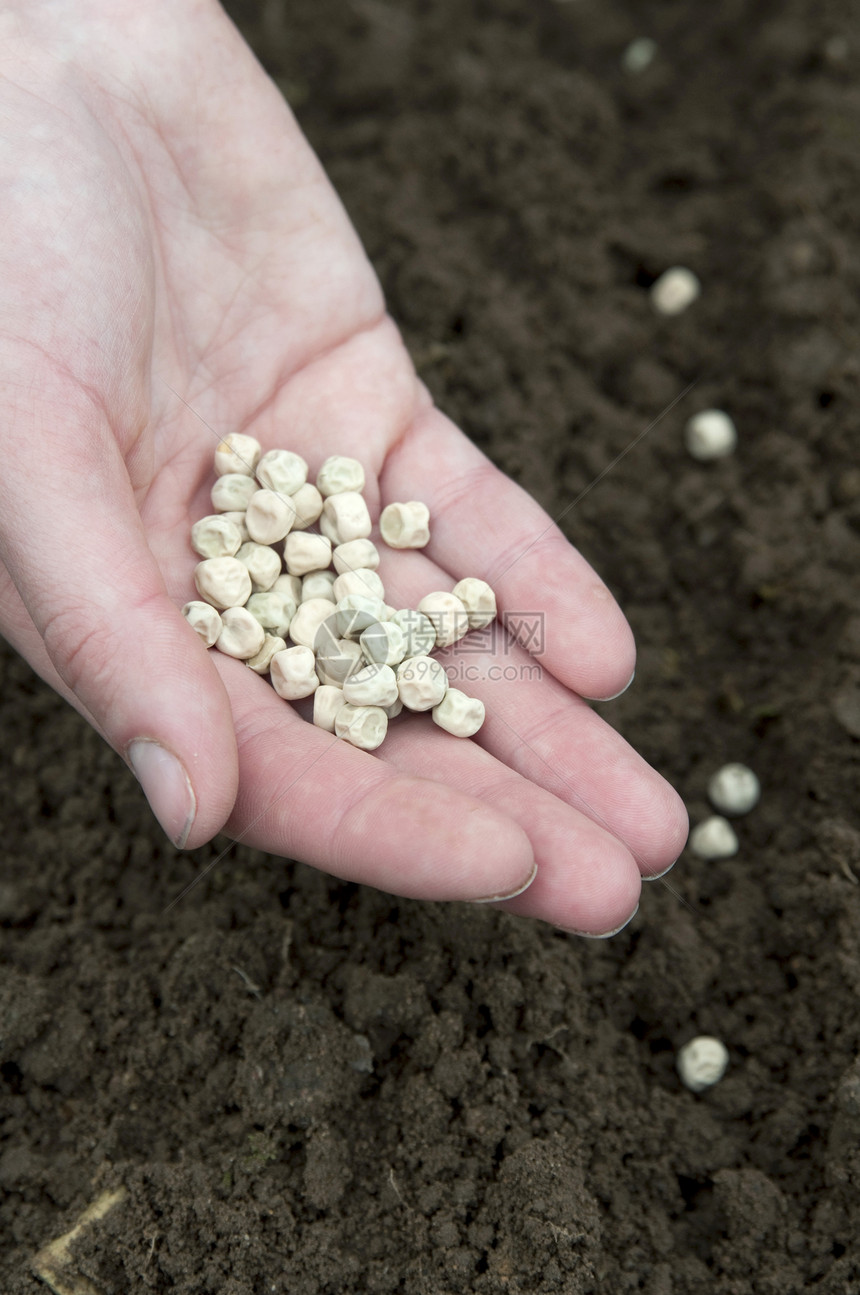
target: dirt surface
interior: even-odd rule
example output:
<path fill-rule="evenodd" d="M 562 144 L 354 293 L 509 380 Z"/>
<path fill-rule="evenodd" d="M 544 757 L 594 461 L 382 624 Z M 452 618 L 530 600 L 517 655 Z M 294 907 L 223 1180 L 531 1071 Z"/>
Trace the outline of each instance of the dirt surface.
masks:
<path fill-rule="evenodd" d="M 167 848 L 126 768 L 6 649 L 0 657 L 4 850 L 0 882 L 0 1290 L 33 1295 L 32 1256 L 107 1188 L 125 1185 L 129 1197 L 77 1246 L 77 1265 L 104 1295 L 149 1292 L 453 1295 L 457 1292 L 843 1293 L 860 1290 L 860 823 L 857 794 L 860 723 L 860 469 L 857 462 L 860 134 L 858 11 L 845 0 L 633 4 L 618 0 L 294 0 L 232 6 L 317 147 L 364 239 L 421 372 L 446 412 L 556 516 L 652 423 L 651 431 L 563 518 L 567 531 L 619 595 L 641 644 L 636 685 L 604 713 L 681 790 L 695 822 L 707 813 L 706 780 L 727 759 L 751 764 L 765 786 L 761 805 L 739 822 L 739 855 L 716 865 L 684 855 L 665 885 L 648 886 L 635 922 L 612 942 L 588 943 L 487 910 L 407 903 L 239 848 L 167 916 L 161 911 L 225 841 L 187 858 Z M 741 432 L 738 454 L 717 464 L 696 464 L 682 448 L 685 419 L 711 404 L 731 411 Z M 732 1060 L 725 1080 L 696 1097 L 675 1074 L 676 1049 L 698 1032 L 725 1039 Z M 657 318 L 646 289 L 664 268 L 680 262 L 701 276 L 703 296 L 682 318 Z M 656 60 L 637 75 L 621 66 L 627 42 L 644 34 L 658 41 Z"/>

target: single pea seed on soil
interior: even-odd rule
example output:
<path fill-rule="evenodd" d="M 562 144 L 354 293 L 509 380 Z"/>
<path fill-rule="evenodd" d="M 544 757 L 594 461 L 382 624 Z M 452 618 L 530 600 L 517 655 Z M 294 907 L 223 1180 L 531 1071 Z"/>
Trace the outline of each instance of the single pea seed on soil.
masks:
<path fill-rule="evenodd" d="M 364 471 L 360 461 L 333 455 L 320 468 L 315 486 L 309 482 L 307 461 L 290 451 L 278 449 L 264 453 L 256 439 L 236 433 L 225 437 L 215 452 L 216 481 L 211 492 L 213 512 L 192 526 L 192 546 L 202 559 L 193 573 L 200 599 L 186 603 L 182 612 L 204 643 L 246 663 L 257 675 L 267 675 L 276 694 L 291 702 L 314 696 L 314 723 L 364 751 L 375 751 L 387 734 L 388 722 L 404 710 L 431 711 L 435 724 L 455 736 L 472 737 L 484 720 L 484 704 L 449 686 L 445 668 L 429 654 L 490 623 L 496 615 L 495 595 L 488 584 L 475 576 L 460 580 L 453 593 L 436 591 L 425 596 L 417 609 L 390 607 L 378 570 L 381 554 L 370 538 L 372 523 L 363 495 Z M 423 503 L 389 504 L 380 521 L 381 538 L 395 548 L 420 548 L 429 540 L 429 511 Z M 318 522 L 321 534 L 307 529 Z"/>
<path fill-rule="evenodd" d="M 692 1039 L 681 1048 L 677 1055 L 676 1065 L 681 1080 L 688 1089 L 696 1093 L 703 1091 L 719 1082 L 724 1075 L 728 1065 L 729 1055 L 727 1048 L 721 1041 L 711 1036 L 702 1035 Z"/>
<path fill-rule="evenodd" d="M 736 816 L 744 815 L 754 808 L 760 798 L 761 790 L 759 780 L 752 770 L 740 763 L 731 763 L 722 767 L 708 782 L 708 796 L 715 808 L 725 814 Z"/>
<path fill-rule="evenodd" d="M 653 39 L 646 37 L 639 37 L 630 42 L 623 52 L 621 62 L 625 71 L 632 74 L 642 73 L 653 61 L 659 48 Z"/>
<path fill-rule="evenodd" d="M 715 815 L 699 823 L 690 834 L 689 843 L 691 851 L 702 859 L 713 861 L 731 858 L 737 853 L 739 846 L 738 839 L 730 823 L 723 817 Z"/>
<path fill-rule="evenodd" d="M 685 445 L 691 457 L 703 462 L 715 460 L 730 456 L 737 448 L 737 431 L 734 423 L 726 412 L 716 409 L 705 409 L 694 415 L 686 425 L 684 433 Z"/>
<path fill-rule="evenodd" d="M 655 309 L 664 316 L 673 316 L 683 313 L 701 294 L 701 285 L 694 273 L 685 267 L 676 266 L 668 269 L 655 280 L 650 289 L 651 300 Z"/>

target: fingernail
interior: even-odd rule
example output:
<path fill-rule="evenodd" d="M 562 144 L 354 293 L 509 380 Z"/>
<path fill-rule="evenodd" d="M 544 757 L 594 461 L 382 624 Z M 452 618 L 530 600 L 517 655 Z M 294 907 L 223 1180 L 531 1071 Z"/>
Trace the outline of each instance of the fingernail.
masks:
<path fill-rule="evenodd" d="M 594 699 L 603 702 L 609 702 L 618 698 L 626 692 L 634 682 L 636 670 L 635 672 L 635 668 L 627 683 L 617 693 L 610 696 Z"/>
<path fill-rule="evenodd" d="M 523 893 L 534 881 L 538 871 L 538 865 L 535 863 L 527 879 L 519 886 L 510 892 L 474 899 L 467 901 L 476 904 L 482 904 L 500 902 L 514 898 Z"/>
<path fill-rule="evenodd" d="M 197 806 L 193 789 L 183 766 L 176 756 L 153 739 L 142 738 L 131 741 L 126 751 L 127 760 L 144 791 L 151 808 L 168 837 L 179 848 L 184 848 L 194 822 Z"/>
<path fill-rule="evenodd" d="M 612 930 L 605 932 L 596 934 L 562 927 L 558 928 L 570 934 L 589 939 L 599 940 L 611 938 L 616 935 L 626 927 L 633 919 L 639 911 L 639 903 L 627 919 L 617 927 Z"/>
<path fill-rule="evenodd" d="M 675 865 L 677 859 L 671 862 L 666 868 L 659 872 L 654 872 L 642 873 L 641 877 L 643 881 L 654 881 L 659 879 L 666 875 Z"/>

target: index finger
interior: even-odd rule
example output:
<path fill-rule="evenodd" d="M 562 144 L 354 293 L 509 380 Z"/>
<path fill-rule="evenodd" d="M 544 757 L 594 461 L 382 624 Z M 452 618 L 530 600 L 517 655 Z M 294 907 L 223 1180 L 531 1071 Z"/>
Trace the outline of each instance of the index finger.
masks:
<path fill-rule="evenodd" d="M 380 478 L 384 501 L 420 498 L 430 509 L 431 539 L 427 555 L 458 579 L 472 575 L 489 581 L 496 594 L 501 616 L 527 649 L 530 615 L 542 614 L 545 629 L 542 662 L 563 684 L 587 698 L 613 698 L 630 683 L 635 665 L 635 646 L 630 628 L 608 588 L 535 500 L 494 466 L 440 411 L 433 409 L 419 415 L 406 436 L 392 449 Z"/>

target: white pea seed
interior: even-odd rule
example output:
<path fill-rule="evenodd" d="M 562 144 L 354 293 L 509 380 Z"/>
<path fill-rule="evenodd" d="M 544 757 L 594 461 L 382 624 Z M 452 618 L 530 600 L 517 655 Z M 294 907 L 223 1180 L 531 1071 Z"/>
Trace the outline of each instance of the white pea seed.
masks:
<path fill-rule="evenodd" d="M 344 573 L 336 578 L 333 585 L 333 592 L 338 603 L 347 596 L 354 595 L 376 598 L 381 601 L 384 596 L 384 587 L 382 581 L 377 572 L 371 569 L 358 569 Z"/>
<path fill-rule="evenodd" d="M 684 1085 L 693 1092 L 698 1093 L 714 1085 L 722 1079 L 728 1066 L 729 1056 L 728 1050 L 720 1040 L 711 1036 L 697 1036 L 684 1045 L 677 1054 L 676 1064 L 679 1075 Z"/>
<path fill-rule="evenodd" d="M 334 548 L 332 555 L 333 566 L 338 575 L 359 569 L 368 569 L 376 571 L 379 565 L 380 557 L 378 550 L 371 540 L 364 538 L 347 542 Z"/>
<path fill-rule="evenodd" d="M 356 459 L 343 456 L 331 456 L 324 461 L 316 478 L 316 485 L 322 496 L 326 497 L 346 492 L 362 492 L 365 485 L 365 474 L 361 463 Z"/>
<path fill-rule="evenodd" d="M 313 723 L 328 732 L 334 733 L 336 716 L 340 709 L 346 702 L 342 689 L 331 685 L 320 685 L 314 694 L 313 713 Z"/>
<path fill-rule="evenodd" d="M 302 588 L 301 601 L 307 601 L 313 598 L 325 598 L 334 604 L 333 584 L 336 577 L 333 571 L 326 570 L 316 570 L 308 573 L 302 579 Z"/>
<path fill-rule="evenodd" d="M 313 649 L 319 628 L 331 617 L 335 624 L 335 610 L 331 601 L 324 599 L 311 599 L 300 604 L 290 624 L 289 636 L 294 643 Z"/>
<path fill-rule="evenodd" d="M 322 512 L 323 504 L 323 497 L 313 484 L 307 482 L 290 496 L 296 509 L 296 519 L 293 524 L 293 530 L 303 530 L 317 522 Z"/>
<path fill-rule="evenodd" d="M 195 569 L 194 578 L 197 589 L 203 599 L 219 609 L 245 605 L 252 592 L 251 577 L 246 566 L 235 557 L 221 557 L 203 560 Z"/>
<path fill-rule="evenodd" d="M 399 697 L 397 680 L 394 671 L 389 666 L 372 664 L 366 666 L 345 680 L 343 687 L 344 696 L 349 704 L 360 706 L 367 705 L 385 707 L 393 704 Z"/>
<path fill-rule="evenodd" d="M 301 578 L 287 574 L 281 574 L 272 587 L 272 592 L 284 592 L 290 595 L 297 606 L 301 603 L 302 599 L 303 586 Z"/>
<path fill-rule="evenodd" d="M 398 694 L 397 700 L 389 706 L 383 707 L 385 713 L 389 720 L 397 717 L 404 710 L 403 703 Z"/>
<path fill-rule="evenodd" d="M 230 521 L 224 521 L 224 514 L 214 514 L 201 519 L 192 526 L 191 533 L 192 548 L 203 558 L 212 558 L 228 556 L 234 556 L 241 546 L 242 538 L 240 529 Z"/>
<path fill-rule="evenodd" d="M 316 656 L 325 658 L 330 652 L 336 654 L 339 650 L 336 645 L 339 641 L 336 612 L 333 606 L 329 602 L 330 614 L 318 624 L 311 646 Z"/>
<path fill-rule="evenodd" d="M 366 663 L 358 642 L 346 639 L 334 639 L 329 645 L 316 653 L 316 670 L 321 683 L 342 689 L 345 681 L 364 668 Z"/>
<path fill-rule="evenodd" d="M 729 763 L 721 768 L 710 780 L 708 786 L 708 796 L 715 808 L 723 813 L 738 816 L 748 813 L 758 803 L 761 792 L 759 780 L 753 771 L 741 763 Z"/>
<path fill-rule="evenodd" d="M 182 614 L 202 640 L 207 648 L 214 647 L 222 628 L 222 621 L 218 612 L 211 604 L 197 600 L 187 603 L 182 609 Z"/>
<path fill-rule="evenodd" d="M 236 525 L 240 532 L 242 543 L 246 542 L 251 538 L 247 530 L 244 511 L 228 511 L 220 514 L 220 516 Z"/>
<path fill-rule="evenodd" d="M 341 637 L 358 639 L 369 626 L 383 620 L 385 616 L 385 606 L 380 599 L 360 594 L 351 594 L 339 600 L 336 605 L 338 630 Z"/>
<path fill-rule="evenodd" d="M 247 609 L 268 633 L 286 639 L 289 635 L 290 624 L 297 611 L 297 605 L 289 592 L 277 592 L 274 588 L 268 591 L 252 594 L 245 605 Z"/>
<path fill-rule="evenodd" d="M 715 815 L 698 824 L 690 834 L 689 845 L 694 854 L 703 859 L 714 861 L 732 857 L 737 853 L 739 846 L 738 839 L 731 825 L 725 818 Z"/>
<path fill-rule="evenodd" d="M 320 520 L 320 530 L 337 546 L 352 540 L 369 537 L 372 530 L 370 515 L 365 501 L 361 494 L 353 491 L 346 491 L 326 498 Z"/>
<path fill-rule="evenodd" d="M 338 710 L 335 720 L 335 732 L 338 737 L 363 750 L 370 751 L 377 749 L 384 740 L 387 732 L 388 719 L 383 709 L 376 706 L 354 706 L 346 704 Z"/>
<path fill-rule="evenodd" d="M 323 536 L 303 531 L 290 533 L 285 540 L 284 557 L 288 573 L 301 577 L 312 571 L 324 569 L 331 563 L 332 551 L 331 542 Z"/>
<path fill-rule="evenodd" d="M 388 546 L 397 549 L 422 548 L 429 543 L 429 508 L 418 500 L 404 503 L 391 503 L 383 511 L 379 520 L 380 533 L 383 540 Z"/>
<path fill-rule="evenodd" d="M 262 452 L 262 447 L 256 439 L 248 435 L 240 433 L 230 433 L 219 442 L 214 455 L 214 467 L 216 475 L 237 474 L 252 477 Z"/>
<path fill-rule="evenodd" d="M 320 686 L 316 672 L 313 651 L 308 647 L 301 645 L 287 648 L 271 657 L 270 674 L 272 684 L 278 695 L 287 700 L 298 700 L 311 695 Z"/>
<path fill-rule="evenodd" d="M 266 634 L 264 640 L 262 648 L 255 656 L 246 660 L 246 665 L 259 675 L 269 674 L 272 659 L 278 652 L 286 650 L 287 644 L 282 637 Z"/>
<path fill-rule="evenodd" d="M 463 638 L 469 629 L 469 618 L 465 606 L 457 596 L 451 593 L 436 591 L 427 595 L 419 601 L 417 610 L 426 616 L 432 623 L 436 632 L 436 647 L 449 646 Z"/>
<path fill-rule="evenodd" d="M 222 617 L 222 629 L 215 646 L 221 652 L 236 659 L 245 660 L 256 655 L 262 648 L 265 638 L 265 630 L 245 607 L 232 607 L 224 610 Z"/>
<path fill-rule="evenodd" d="M 447 675 L 439 662 L 428 656 L 417 656 L 406 660 L 397 668 L 396 675 L 399 695 L 405 707 L 414 711 L 425 711 L 430 710 L 441 702 L 448 688 Z"/>
<path fill-rule="evenodd" d="M 403 631 L 405 642 L 405 657 L 415 657 L 429 654 L 436 647 L 436 630 L 431 621 L 420 612 L 408 608 L 397 611 L 388 619 Z"/>
<path fill-rule="evenodd" d="M 271 545 L 285 539 L 292 526 L 297 512 L 291 498 L 267 489 L 258 489 L 251 498 L 246 509 L 246 526 L 251 539 L 261 544 Z"/>
<path fill-rule="evenodd" d="M 230 473 L 216 479 L 210 493 L 212 508 L 217 513 L 236 511 L 244 512 L 250 499 L 258 488 L 252 476 L 235 473 Z"/>
<path fill-rule="evenodd" d="M 737 448 L 737 432 L 733 420 L 723 411 L 715 409 L 707 409 L 699 412 L 687 422 L 684 433 L 685 445 L 690 455 L 697 460 L 704 462 L 730 456 Z"/>
<path fill-rule="evenodd" d="M 652 62 L 656 55 L 658 47 L 655 41 L 648 37 L 639 37 L 630 42 L 622 53 L 621 62 L 625 71 L 632 74 L 642 73 Z"/>
<path fill-rule="evenodd" d="M 363 652 L 369 663 L 390 666 L 395 666 L 401 663 L 406 655 L 406 641 L 404 633 L 399 626 L 389 621 L 374 623 L 363 631 L 359 640 Z"/>
<path fill-rule="evenodd" d="M 497 613 L 496 597 L 488 582 L 475 577 L 469 577 L 459 581 L 452 593 L 461 600 L 466 610 L 470 629 L 474 630 L 484 628 L 495 620 Z"/>
<path fill-rule="evenodd" d="M 701 284 L 695 274 L 685 267 L 675 266 L 668 269 L 653 282 L 650 291 L 653 307 L 661 314 L 667 316 L 675 316 L 685 311 L 701 294 Z"/>
<path fill-rule="evenodd" d="M 253 592 L 263 592 L 271 590 L 282 569 L 281 560 L 277 553 L 267 546 L 250 541 L 240 547 L 235 558 L 246 567 L 251 577 Z"/>
<path fill-rule="evenodd" d="M 274 449 L 263 455 L 256 467 L 256 478 L 262 487 L 290 497 L 304 485 L 307 479 L 308 465 L 302 457 L 288 450 Z"/>
<path fill-rule="evenodd" d="M 458 689 L 449 687 L 442 701 L 432 709 L 432 719 L 440 727 L 457 737 L 472 737 L 481 727 L 485 718 L 485 705 L 478 699 L 469 697 Z"/>

